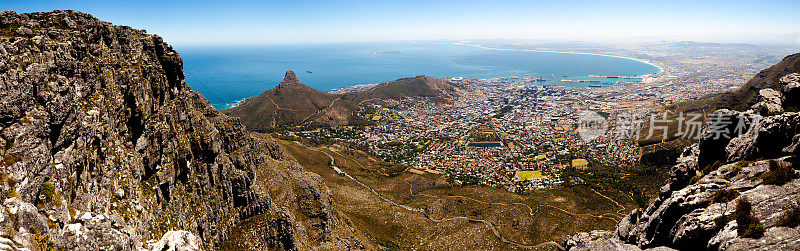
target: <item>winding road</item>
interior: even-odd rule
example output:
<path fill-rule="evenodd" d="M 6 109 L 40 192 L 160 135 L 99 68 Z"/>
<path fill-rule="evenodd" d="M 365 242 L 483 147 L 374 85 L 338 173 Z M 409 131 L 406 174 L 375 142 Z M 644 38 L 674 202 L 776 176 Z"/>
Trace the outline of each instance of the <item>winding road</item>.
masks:
<path fill-rule="evenodd" d="M 327 152 L 314 148 L 305 146 L 298 142 L 295 142 L 299 145 L 312 150 L 320 152 L 326 155 L 330 158 L 331 162 L 330 164 L 331 168 L 342 176 L 347 178 L 358 184 L 377 196 L 380 199 L 394 206 L 402 208 L 406 210 L 420 213 L 430 220 L 437 223 L 459 220 L 464 220 L 472 222 L 482 223 L 489 226 L 495 236 L 504 243 L 518 247 L 531 249 L 546 246 L 553 246 L 561 250 L 565 250 L 565 248 L 556 242 L 546 242 L 531 246 L 522 244 L 505 239 L 498 231 L 496 227 L 490 222 L 483 220 L 466 217 L 457 217 L 438 219 L 435 218 L 422 209 L 412 207 L 396 203 L 393 201 L 386 198 L 370 187 L 362 183 L 337 167 L 335 165 L 335 158 Z"/>

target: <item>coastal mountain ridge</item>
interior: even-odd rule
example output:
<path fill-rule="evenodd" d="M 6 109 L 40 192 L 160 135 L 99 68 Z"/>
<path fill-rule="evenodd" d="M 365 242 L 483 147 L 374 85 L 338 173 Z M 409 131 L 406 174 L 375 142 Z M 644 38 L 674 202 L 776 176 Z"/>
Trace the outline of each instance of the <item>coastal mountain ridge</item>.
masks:
<path fill-rule="evenodd" d="M 785 87 L 780 80 L 786 76 L 793 73 L 800 73 L 800 52 L 786 57 L 778 63 L 758 73 L 742 87 L 733 92 L 719 94 L 717 108 L 725 108 L 735 110 L 744 111 L 759 101 L 760 94 L 760 90 L 768 88 L 780 92 Z M 794 93 L 786 93 L 791 95 L 783 98 L 785 99 L 797 102 L 800 98 L 796 97 Z M 791 109 L 797 109 L 797 103 L 787 104 Z"/>
<path fill-rule="evenodd" d="M 782 89 L 781 78 L 793 73 L 800 73 L 800 52 L 785 57 L 778 63 L 762 70 L 742 86 L 732 91 L 708 95 L 692 100 L 681 101 L 665 108 L 673 114 L 683 113 L 700 113 L 709 114 L 718 109 L 725 109 L 743 111 L 750 109 L 767 95 L 773 99 L 777 98 L 777 93 L 783 92 L 787 95 L 781 95 L 779 102 L 787 101 L 784 105 L 788 111 L 800 111 L 800 99 L 797 93 L 787 93 Z M 658 144 L 666 141 L 673 145 L 682 145 L 674 143 L 682 141 L 676 131 L 670 131 L 668 138 L 664 141 L 660 136 L 656 135 L 649 138 L 641 136 L 638 143 L 642 146 L 652 145 L 661 149 L 668 144 Z M 671 116 L 668 128 L 672 130 L 679 128 L 678 120 L 675 116 Z M 642 135 L 647 135 L 650 126 L 646 123 L 641 129 Z M 758 113 L 764 113 L 768 107 L 753 108 Z M 771 105 L 774 110 L 777 105 Z"/>
<path fill-rule="evenodd" d="M 331 94 L 314 89 L 302 83 L 292 71 L 287 71 L 284 78 L 275 88 L 267 90 L 256 96 L 246 99 L 236 106 L 221 112 L 230 116 L 239 117 L 244 125 L 251 131 L 267 131 L 272 128 L 305 124 L 330 125 L 338 126 L 350 124 L 354 113 L 362 104 L 378 103 L 382 100 L 409 98 L 424 98 L 440 102 L 446 102 L 457 95 L 459 89 L 445 80 L 423 76 L 400 79 L 380 84 L 364 91 L 353 92 L 341 94 Z"/>
<path fill-rule="evenodd" d="M 298 80 L 294 72 L 287 71 L 285 77 L 275 88 L 267 90 L 260 94 L 243 101 L 237 106 L 222 112 L 228 115 L 238 117 L 249 130 L 260 130 L 290 124 L 300 124 L 306 121 L 332 121 L 339 124 L 346 119 L 346 108 L 352 105 L 346 102 L 335 102 L 340 96 L 323 92 L 309 87 Z"/>
<path fill-rule="evenodd" d="M 443 79 L 432 78 L 427 76 L 415 76 L 417 77 L 404 78 L 393 81 L 380 84 L 366 91 L 349 93 L 344 95 L 354 96 L 350 99 L 360 100 L 379 99 L 399 99 L 408 97 L 427 98 L 453 98 L 458 89 L 447 81 Z"/>

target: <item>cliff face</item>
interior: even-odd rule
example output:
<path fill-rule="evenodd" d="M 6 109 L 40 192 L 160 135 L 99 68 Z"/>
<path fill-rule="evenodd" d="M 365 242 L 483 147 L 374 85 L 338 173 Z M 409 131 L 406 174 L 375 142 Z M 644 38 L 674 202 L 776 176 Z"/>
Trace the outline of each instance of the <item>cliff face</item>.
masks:
<path fill-rule="evenodd" d="M 321 245 L 338 239 L 334 232 L 338 222 L 332 213 L 330 194 L 319 177 L 288 161 L 272 139 L 266 136 L 251 136 L 236 119 L 220 114 L 201 96 L 186 85 L 180 56 L 159 37 L 146 32 L 97 20 L 90 15 L 72 11 L 22 14 L 7 11 L 0 13 L 0 176 L 4 210 L 0 210 L 0 242 L 19 247 L 31 247 L 38 244 L 70 249 L 110 248 L 128 250 L 146 246 L 145 240 L 157 240 L 168 231 L 182 229 L 186 232 L 172 232 L 161 241 L 189 240 L 195 234 L 204 247 L 212 248 L 233 238 L 231 232 L 242 233 L 252 230 L 246 223 L 255 217 L 269 223 L 257 227 L 265 231 L 255 244 L 274 248 L 293 248 L 299 245 Z M 357 248 L 358 240 L 347 243 Z"/>
<path fill-rule="evenodd" d="M 728 250 L 800 250 L 800 171 L 800 113 L 787 111 L 796 110 L 800 88 L 800 74 L 793 73 L 790 66 L 798 63 L 797 54 L 759 74 L 751 83 L 762 82 L 763 86 L 749 84 L 741 91 L 747 91 L 754 86 L 761 86 L 747 111 L 742 112 L 723 109 L 712 114 L 703 136 L 699 143 L 687 148 L 678 160 L 678 164 L 671 168 L 669 183 L 662 187 L 659 197 L 644 210 L 636 210 L 619 222 L 614 233 L 598 231 L 576 235 L 565 244 L 572 250 L 607 250 L 657 248 Z M 728 137 L 724 137 L 720 132 L 727 132 Z M 776 83 L 769 82 L 774 78 Z"/>

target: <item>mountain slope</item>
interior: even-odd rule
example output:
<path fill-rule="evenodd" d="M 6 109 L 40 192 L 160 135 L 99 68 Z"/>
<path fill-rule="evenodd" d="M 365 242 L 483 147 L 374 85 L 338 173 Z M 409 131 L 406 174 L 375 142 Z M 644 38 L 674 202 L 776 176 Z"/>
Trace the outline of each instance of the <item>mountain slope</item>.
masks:
<path fill-rule="evenodd" d="M 433 98 L 441 98 L 452 97 L 458 89 L 443 79 L 438 79 L 425 76 L 418 76 L 416 77 L 399 79 L 394 81 L 380 84 L 363 92 L 357 92 L 345 94 L 354 98 L 351 99 L 362 101 L 372 99 L 398 99 L 408 97 Z"/>
<path fill-rule="evenodd" d="M 253 97 L 246 99 L 237 106 L 224 111 L 225 114 L 241 118 L 242 123 L 251 131 L 266 131 L 271 128 L 309 123 L 332 125 L 345 125 L 354 112 L 361 104 L 389 99 L 397 99 L 409 97 L 429 98 L 439 102 L 456 96 L 458 89 L 444 80 L 422 76 L 401 79 L 377 85 L 365 91 L 342 94 L 332 94 L 319 91 L 305 85 L 298 80 L 293 71 L 287 71 L 285 78 L 278 86 Z"/>
<path fill-rule="evenodd" d="M 322 110 L 343 111 L 340 113 L 332 112 L 319 117 L 324 117 L 336 124 L 344 123 L 349 115 L 348 109 L 340 109 L 344 107 L 353 107 L 352 102 L 340 101 L 341 95 L 335 95 L 319 91 L 307 86 L 299 81 L 293 71 L 287 71 L 284 79 L 277 86 L 258 95 L 247 99 L 237 106 L 224 111 L 225 114 L 241 118 L 243 124 L 252 130 L 258 131 L 273 127 L 303 123 L 313 118 L 309 118 Z M 320 118 L 319 121 L 327 121 Z"/>
<path fill-rule="evenodd" d="M 728 106 L 742 109 L 753 108 L 743 112 L 721 109 L 714 112 L 700 142 L 685 149 L 677 164 L 671 168 L 669 181 L 661 190 L 659 197 L 645 209 L 635 210 L 618 224 L 614 233 L 599 231 L 578 234 L 566 242 L 566 246 L 572 250 L 609 250 L 666 247 L 678 249 L 744 250 L 800 250 L 800 158 L 800 112 L 789 112 L 800 100 L 797 94 L 800 89 L 800 76 L 797 72 L 798 53 L 786 58 L 780 63 L 763 71 L 743 88 L 735 92 L 722 95 L 728 97 L 740 97 L 739 103 L 729 100 L 724 103 L 711 103 L 711 107 Z M 727 136 L 715 137 L 721 131 L 733 132 L 741 117 L 745 131 Z"/>
<path fill-rule="evenodd" d="M 786 57 L 780 62 L 758 73 L 744 85 L 735 91 L 718 94 L 714 94 L 692 101 L 682 102 L 675 105 L 671 110 L 698 111 L 712 111 L 716 109 L 728 109 L 742 111 L 748 109 L 758 101 L 760 89 L 770 88 L 780 92 L 780 78 L 788 74 L 795 73 L 800 73 L 800 52 Z"/>
<path fill-rule="evenodd" d="M 341 226 L 331 210 L 330 193 L 317 175 L 303 171 L 301 167 L 286 159 L 273 140 L 265 136 L 252 137 L 236 119 L 220 114 L 202 96 L 186 86 L 180 55 L 159 37 L 125 26 L 116 26 L 80 12 L 19 13 L 5 11 L 0 14 L 0 157 L 0 190 L 6 197 L 0 219 L 1 242 L 5 245 L 32 248 L 37 245 L 52 245 L 58 248 L 83 250 L 102 249 L 132 250 L 145 246 L 144 240 L 157 240 L 168 233 L 154 248 L 176 239 L 196 240 L 209 250 L 249 230 L 247 222 L 257 218 L 270 223 L 258 226 L 263 234 L 254 242 L 264 248 L 295 248 L 300 245 L 358 245 L 358 240 L 337 241 Z"/>
<path fill-rule="evenodd" d="M 722 93 L 709 95 L 693 100 L 689 100 L 676 103 L 666 109 L 677 115 L 679 112 L 692 113 L 710 113 L 717 109 L 727 109 L 741 111 L 749 109 L 759 101 L 760 95 L 760 91 L 766 89 L 772 89 L 776 91 L 781 91 L 780 79 L 784 76 L 793 73 L 800 73 L 800 53 L 786 56 L 781 62 L 763 70 L 757 74 L 743 86 L 733 91 Z M 652 145 L 662 142 L 661 136 L 656 135 L 649 138 L 641 137 L 638 143 L 641 145 Z M 800 106 L 800 98 L 793 96 L 798 94 L 789 94 L 789 100 L 795 100 L 794 103 L 786 103 L 787 109 L 797 111 Z M 670 120 L 669 128 L 674 130 L 678 128 L 678 123 L 677 116 L 672 116 Z M 670 131 L 667 141 L 677 139 L 676 132 Z M 649 125 L 645 124 L 642 128 L 642 135 L 646 135 L 649 129 Z"/>

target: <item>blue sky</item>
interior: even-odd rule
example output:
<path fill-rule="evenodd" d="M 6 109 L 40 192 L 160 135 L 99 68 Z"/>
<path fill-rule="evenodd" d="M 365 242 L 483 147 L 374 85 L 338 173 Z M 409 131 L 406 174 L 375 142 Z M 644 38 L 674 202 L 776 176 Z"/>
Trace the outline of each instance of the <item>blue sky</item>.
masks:
<path fill-rule="evenodd" d="M 147 30 L 160 35 L 174 44 L 254 44 L 449 39 L 458 40 L 506 38 L 513 39 L 576 40 L 589 41 L 622 40 L 637 38 L 731 42 L 769 42 L 800 43 L 800 0 L 720 1 L 693 0 L 627 1 L 554 0 L 540 1 L 491 0 L 475 1 L 471 0 L 449 1 L 419 0 L 389 1 L 374 0 L 368 1 L 298 1 L 294 0 L 272 1 L 174 1 L 170 0 L 150 1 L 76 1 L 36 0 L 18 1 L 0 0 L 0 8 L 22 12 L 47 11 L 58 9 L 73 9 L 89 13 L 103 20 Z"/>

